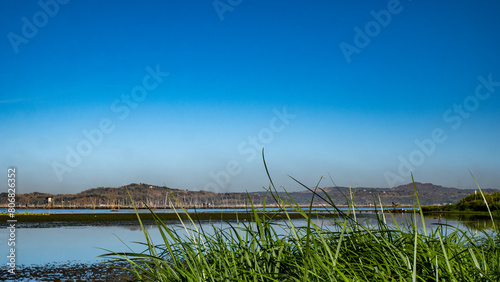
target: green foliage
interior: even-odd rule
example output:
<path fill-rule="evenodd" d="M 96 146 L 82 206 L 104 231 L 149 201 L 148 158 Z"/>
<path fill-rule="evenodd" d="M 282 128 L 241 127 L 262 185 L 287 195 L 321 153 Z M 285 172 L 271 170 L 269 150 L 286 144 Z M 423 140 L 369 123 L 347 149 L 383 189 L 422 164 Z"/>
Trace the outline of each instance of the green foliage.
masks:
<path fill-rule="evenodd" d="M 500 192 L 495 192 L 491 194 L 487 193 L 483 193 L 484 198 L 479 194 L 472 194 L 465 197 L 457 204 L 457 209 L 461 210 L 487 211 L 487 207 L 484 200 L 485 199 L 487 203 L 491 210 L 500 210 Z"/>
<path fill-rule="evenodd" d="M 451 204 L 443 206 L 427 206 L 422 209 L 426 212 L 451 211 L 460 211 L 483 212 L 488 212 L 488 206 L 491 211 L 500 211 L 500 193 L 499 191 L 492 193 L 473 193 L 467 196 L 462 199 L 456 204 Z"/>

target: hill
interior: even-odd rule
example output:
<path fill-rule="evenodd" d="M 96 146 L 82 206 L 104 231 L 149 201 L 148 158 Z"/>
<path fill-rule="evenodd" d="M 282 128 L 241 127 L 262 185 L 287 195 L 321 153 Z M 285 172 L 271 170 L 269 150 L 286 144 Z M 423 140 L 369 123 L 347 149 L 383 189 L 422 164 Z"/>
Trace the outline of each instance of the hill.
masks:
<path fill-rule="evenodd" d="M 118 187 L 101 187 L 89 189 L 76 194 L 62 194 L 54 195 L 46 193 L 35 192 L 17 195 L 16 202 L 17 207 L 72 207 L 79 208 L 83 207 L 92 208 L 111 208 L 131 206 L 131 202 L 127 190 L 138 207 L 144 207 L 143 202 L 152 207 L 165 208 L 176 206 L 180 203 L 186 207 L 244 207 L 248 202 L 249 196 L 255 205 L 262 205 L 265 199 L 267 204 L 273 204 L 275 200 L 264 192 L 238 193 L 217 193 L 206 191 L 194 191 L 150 185 L 142 183 L 133 183 L 129 185 Z M 346 187 L 328 187 L 322 188 L 334 201 L 338 205 L 347 205 L 350 192 L 355 193 L 354 204 L 366 206 L 374 203 L 379 204 L 379 199 L 385 206 L 402 205 L 413 205 L 414 184 L 410 183 L 392 188 L 367 188 L 361 187 L 350 189 Z M 429 183 L 422 183 L 416 182 L 415 185 L 419 194 L 421 205 L 440 205 L 458 202 L 467 195 L 474 193 L 475 189 L 460 189 L 440 186 Z M 313 193 L 307 190 L 288 193 L 296 202 L 302 205 L 308 205 L 312 199 Z M 0 204 L 4 207 L 7 203 L 7 193 L 0 193 Z M 325 202 L 319 197 L 315 196 L 313 205 L 320 205 Z M 280 192 L 280 197 L 286 200 L 290 199 L 285 192 Z M 499 190 L 493 189 L 483 189 L 487 193 L 492 193 Z M 324 192 L 318 191 L 318 194 L 324 196 Z"/>

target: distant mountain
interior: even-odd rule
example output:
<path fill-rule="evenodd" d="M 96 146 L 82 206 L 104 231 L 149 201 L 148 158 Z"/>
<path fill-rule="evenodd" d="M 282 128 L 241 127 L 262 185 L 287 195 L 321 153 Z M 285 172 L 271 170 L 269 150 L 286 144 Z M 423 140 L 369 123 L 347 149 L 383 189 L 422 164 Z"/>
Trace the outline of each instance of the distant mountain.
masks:
<path fill-rule="evenodd" d="M 378 196 L 385 205 L 391 205 L 393 202 L 400 205 L 413 205 L 414 191 L 413 183 L 410 183 L 391 188 L 359 188 L 356 190 L 355 199 L 355 204 L 362 204 L 369 203 L 374 201 L 378 202 Z M 415 186 L 418 193 L 419 198 L 422 205 L 439 205 L 459 202 L 465 196 L 475 192 L 477 190 L 471 189 L 462 189 L 446 187 L 429 183 L 425 183 L 415 182 Z M 336 188 L 328 187 L 330 188 L 325 188 L 329 194 L 335 193 Z M 499 190 L 495 189 L 483 189 L 483 192 L 490 193 Z M 348 194 L 349 188 L 342 188 L 344 193 Z M 375 198 L 374 195 L 378 195 Z"/>
<path fill-rule="evenodd" d="M 376 203 L 378 205 L 382 202 L 385 206 L 400 205 L 413 205 L 414 193 L 414 188 L 412 183 L 390 188 L 373 188 L 359 187 L 355 188 L 341 187 L 326 187 L 322 188 L 337 205 L 346 205 L 350 198 L 350 193 L 354 193 L 354 205 L 368 205 Z M 420 201 L 422 205 L 440 205 L 459 202 L 464 197 L 475 192 L 475 189 L 462 189 L 445 187 L 428 183 L 414 182 L 417 189 Z M 309 204 L 311 200 L 311 193 L 308 189 L 304 191 L 289 193 L 291 198 L 302 204 Z M 499 190 L 495 189 L 483 189 L 483 192 L 490 193 Z M 317 196 L 314 204 L 320 204 L 323 202 Z M 317 190 L 317 194 L 326 198 L 321 190 Z M 281 198 L 288 198 L 285 193 L 280 193 Z"/>
<path fill-rule="evenodd" d="M 129 185 L 118 187 L 101 187 L 89 189 L 76 194 L 62 194 L 54 195 L 46 193 L 35 192 L 17 195 L 16 203 L 18 207 L 22 206 L 41 207 L 49 206 L 58 207 L 81 207 L 98 208 L 102 207 L 111 208 L 131 205 L 129 194 L 138 207 L 143 207 L 145 203 L 153 207 L 162 208 L 181 205 L 188 207 L 205 207 L 244 206 L 249 203 L 248 198 L 250 197 L 255 205 L 261 205 L 266 199 L 266 204 L 275 203 L 273 197 L 265 192 L 237 193 L 217 193 L 205 191 L 192 191 L 158 186 L 141 183 L 133 183 Z M 314 198 L 314 205 L 320 205 L 325 203 L 320 197 L 327 198 L 324 193 L 325 191 L 336 205 L 347 205 L 350 198 L 350 193 L 355 193 L 354 200 L 355 205 L 369 205 L 375 203 L 379 205 L 381 201 L 385 206 L 400 205 L 413 205 L 414 191 L 413 184 L 409 183 L 392 188 L 370 188 L 324 187 L 323 192 L 317 189 L 317 194 Z M 474 193 L 475 189 L 461 189 L 445 187 L 428 183 L 422 183 L 416 182 L 415 184 L 422 205 L 439 205 L 458 202 L 467 195 Z M 306 190 L 298 192 L 290 192 L 289 196 L 302 205 L 309 205 L 313 195 L 311 191 Z M 7 203 L 7 193 L 0 193 L 0 204 L 4 207 Z M 284 192 L 279 192 L 279 196 L 283 199 L 289 201 L 288 195 Z M 499 190 L 496 189 L 483 189 L 484 192 L 491 193 Z"/>

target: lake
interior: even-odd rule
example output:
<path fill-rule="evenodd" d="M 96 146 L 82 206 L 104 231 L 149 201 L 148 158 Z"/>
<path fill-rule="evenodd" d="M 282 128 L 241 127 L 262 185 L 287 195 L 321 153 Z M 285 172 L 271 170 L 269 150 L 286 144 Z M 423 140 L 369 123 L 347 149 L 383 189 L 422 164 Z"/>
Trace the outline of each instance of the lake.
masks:
<path fill-rule="evenodd" d="M 46 227 L 41 226 L 33 227 L 26 225 L 16 228 L 16 265 L 30 265 L 54 263 L 66 263 L 70 262 L 83 263 L 91 263 L 101 261 L 97 256 L 107 252 L 99 248 L 115 251 L 128 251 L 127 247 L 120 241 L 118 237 L 136 251 L 142 251 L 144 247 L 130 242 L 136 241 L 144 242 L 144 235 L 139 226 L 136 222 L 124 223 L 108 224 L 101 226 L 92 225 L 86 226 L 76 226 L 66 223 L 62 226 L 51 224 Z M 465 230 L 472 227 L 491 227 L 491 221 L 486 218 L 470 220 L 459 220 L 453 216 L 449 218 L 425 217 L 426 224 L 429 229 L 435 228 L 437 223 L 445 223 Z M 7 243 L 10 231 L 3 227 L 0 231 L 0 249 L 2 254 L 8 254 L 9 247 Z M 358 219 L 363 218 L 363 225 L 376 224 L 375 213 L 363 213 L 362 217 L 358 213 Z M 161 243 L 161 238 L 156 225 L 146 225 L 155 243 Z M 315 222 L 331 230 L 338 230 L 339 226 L 328 220 L 315 220 Z M 399 223 L 411 219 L 413 214 L 395 214 Z M 182 229 L 178 221 L 167 222 L 168 226 L 178 230 Z M 303 220 L 292 220 L 296 226 L 303 226 L 307 222 Z M 422 229 L 421 218 L 417 217 L 418 226 Z M 209 222 L 201 222 L 206 230 L 209 226 Z M 390 214 L 385 214 L 387 221 L 392 222 Z M 283 233 L 287 232 L 278 227 L 277 231 Z M 222 227 L 228 227 L 227 223 L 222 223 Z"/>

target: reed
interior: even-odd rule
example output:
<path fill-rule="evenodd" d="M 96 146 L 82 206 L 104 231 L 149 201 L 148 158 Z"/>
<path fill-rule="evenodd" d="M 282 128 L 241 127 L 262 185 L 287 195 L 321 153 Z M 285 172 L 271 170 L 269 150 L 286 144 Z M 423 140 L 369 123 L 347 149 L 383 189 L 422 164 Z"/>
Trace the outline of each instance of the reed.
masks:
<path fill-rule="evenodd" d="M 349 210 L 345 213 L 338 209 L 327 193 L 317 186 L 311 189 L 313 195 L 326 201 L 342 217 L 324 217 L 312 213 L 312 207 L 304 209 L 292 200 L 286 201 L 280 198 L 270 176 L 270 184 L 268 191 L 280 208 L 272 210 L 257 211 L 249 197 L 250 206 L 245 217 L 250 219 L 230 221 L 224 226 L 212 221 L 208 229 L 181 208 L 175 212 L 183 228 L 183 235 L 176 229 L 167 225 L 151 209 L 151 213 L 163 241 L 155 244 L 147 230 L 142 228 L 146 242 L 139 243 L 145 250 L 139 253 L 133 251 L 120 253 L 109 251 L 101 256 L 116 261 L 126 261 L 130 265 L 126 269 L 135 275 L 136 279 L 142 281 L 434 281 L 500 281 L 500 237 L 495 225 L 493 230 L 473 232 L 442 224 L 428 230 L 422 213 L 415 210 L 412 219 L 398 224 L 396 220 L 397 215 L 384 213 L 384 206 L 378 205 L 377 210 L 377 220 L 375 224 L 361 223 L 362 219 L 352 204 L 356 189 L 346 196 L 351 204 Z M 301 214 L 302 222 L 298 223 L 290 217 L 285 207 L 293 207 L 295 213 Z M 415 188 L 416 207 L 421 211 L 418 193 Z M 424 228 L 416 228 L 419 219 Z M 140 214 L 136 213 L 138 221 L 142 225 Z M 385 215 L 392 217 L 392 225 Z M 286 215 L 277 220 L 277 214 Z M 324 222 L 329 222 L 329 228 L 325 227 Z"/>

